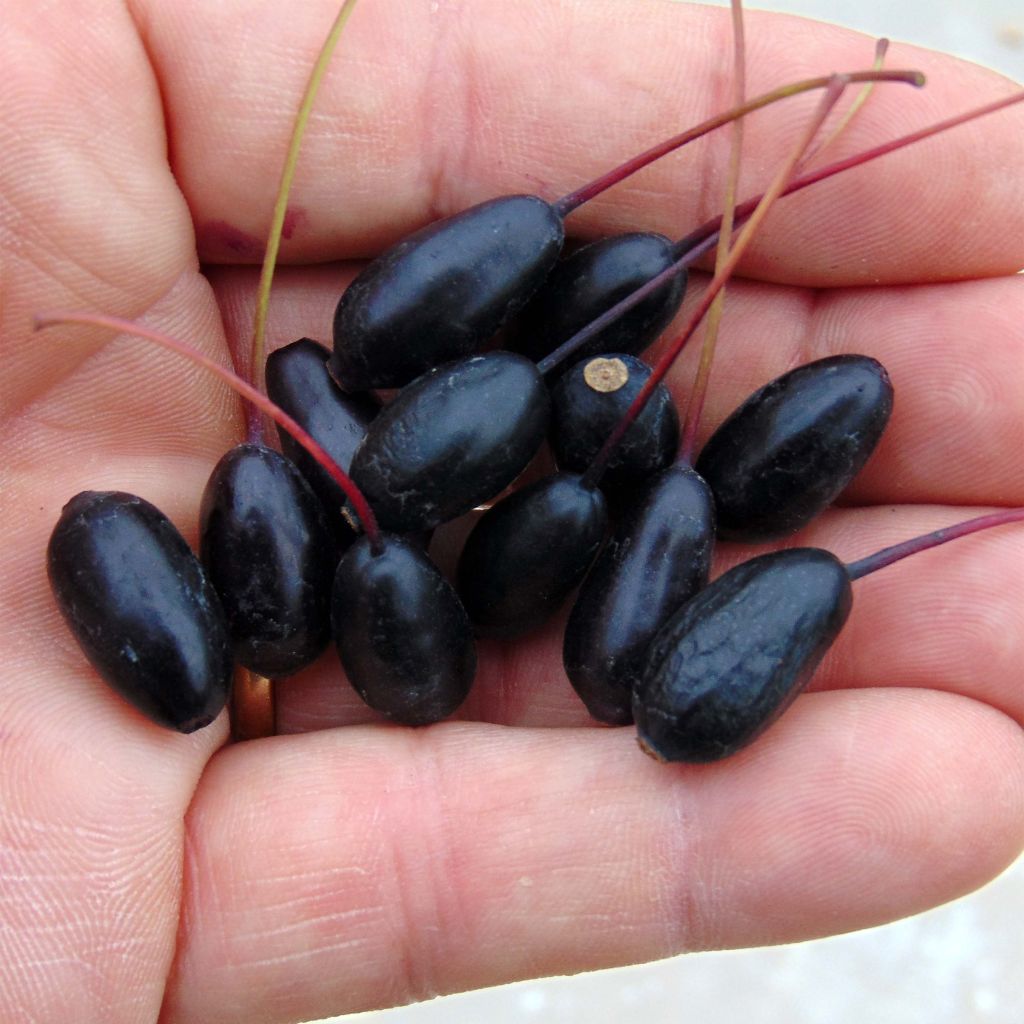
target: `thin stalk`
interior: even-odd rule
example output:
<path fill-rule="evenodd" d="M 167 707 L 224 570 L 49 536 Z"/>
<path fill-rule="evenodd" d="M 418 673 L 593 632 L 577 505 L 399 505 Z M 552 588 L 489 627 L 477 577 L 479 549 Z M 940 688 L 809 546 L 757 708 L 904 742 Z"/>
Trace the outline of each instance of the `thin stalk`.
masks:
<path fill-rule="evenodd" d="M 592 198 L 663 156 L 723 125 L 780 100 L 815 89 L 826 88 L 831 76 L 821 76 L 782 86 L 748 101 L 677 135 L 651 148 L 563 197 L 553 204 L 554 211 L 563 218 Z M 925 79 L 921 72 L 908 70 L 878 71 L 873 70 L 846 73 L 850 81 L 890 81 L 901 82 L 919 87 L 924 85 Z"/>
<path fill-rule="evenodd" d="M 33 321 L 35 330 L 62 324 L 76 324 L 103 328 L 144 338 L 175 352 L 208 369 L 289 433 L 317 462 L 343 490 L 351 502 L 375 553 L 381 550 L 380 530 L 373 513 L 365 498 L 346 473 L 340 469 L 330 456 L 302 426 L 260 391 L 233 372 L 190 345 L 163 333 L 121 318 L 97 314 L 63 311 L 51 311 L 36 314 Z"/>
<path fill-rule="evenodd" d="M 909 556 L 986 529 L 1024 520 L 1024 508 L 1013 508 L 979 517 L 935 531 L 883 549 L 846 566 L 849 577 L 852 581 L 884 568 Z"/>
<path fill-rule="evenodd" d="M 299 108 L 293 133 L 282 172 L 258 286 L 251 350 L 252 356 L 251 376 L 253 385 L 262 390 L 267 312 L 270 292 L 277 261 L 289 197 L 296 170 L 301 145 L 316 96 L 342 31 L 354 9 L 357 0 L 345 0 L 338 14 L 312 70 Z"/>
<path fill-rule="evenodd" d="M 678 260 L 578 332 L 537 364 L 541 373 L 546 374 L 570 356 L 606 326 L 631 309 L 669 280 L 701 258 L 715 246 L 722 219 L 718 215 L 675 243 Z M 965 123 L 1024 101 L 1024 91 L 1021 91 L 836 162 L 801 176 L 787 186 L 782 196 L 788 196 L 818 182 Z M 736 209 L 736 222 L 745 222 L 761 200 L 764 194 L 743 201 Z"/>
<path fill-rule="evenodd" d="M 709 308 L 699 364 L 685 414 L 679 456 L 679 461 L 691 464 L 697 429 L 709 385 L 710 373 L 716 347 L 726 292 L 724 287 Z M 720 271 L 728 256 L 734 221 L 734 214 L 742 151 L 743 121 L 739 120 L 733 123 L 729 168 L 723 204 L 722 224 L 719 231 L 714 271 Z M 737 105 L 742 103 L 745 92 L 745 40 L 740 0 L 732 0 L 732 12 L 734 43 L 734 80 Z"/>
<path fill-rule="evenodd" d="M 844 132 L 857 114 L 867 101 L 874 89 L 875 83 L 870 81 L 860 90 L 849 108 L 826 138 L 819 144 L 811 148 L 801 163 L 805 166 L 814 160 L 821 152 L 834 143 L 837 138 Z M 874 70 L 881 70 L 889 47 L 889 39 L 881 38 L 876 42 L 875 53 L 875 58 L 872 66 Z"/>
<path fill-rule="evenodd" d="M 795 179 L 782 193 L 785 197 L 827 178 L 943 132 L 950 129 L 1024 101 L 1024 91 L 1018 91 L 1000 99 L 936 123 L 927 127 L 807 173 Z M 720 215 L 709 220 L 675 244 L 675 250 L 681 254 L 688 252 L 692 246 L 719 232 L 722 219 Z M 762 198 L 764 194 L 747 199 L 736 208 L 736 220 L 747 218 Z M 662 275 L 661 284 L 671 276 L 671 267 Z M 623 304 L 634 299 L 632 295 Z"/>
<path fill-rule="evenodd" d="M 714 249 L 717 244 L 719 234 L 717 230 L 705 236 L 680 255 L 674 263 L 604 312 L 538 362 L 537 367 L 542 375 L 547 374 L 589 341 L 593 337 L 669 280 L 688 268 Z"/>
<path fill-rule="evenodd" d="M 721 289 L 732 274 L 774 202 L 780 196 L 804 153 L 849 82 L 847 76 L 837 75 L 832 78 L 817 110 L 793 151 L 778 172 L 770 187 L 742 230 L 726 262 L 713 278 L 682 332 L 661 359 L 583 476 L 583 486 L 595 487 L 604 471 L 609 458 L 622 437 L 639 414 L 651 394 L 664 377 Z"/>

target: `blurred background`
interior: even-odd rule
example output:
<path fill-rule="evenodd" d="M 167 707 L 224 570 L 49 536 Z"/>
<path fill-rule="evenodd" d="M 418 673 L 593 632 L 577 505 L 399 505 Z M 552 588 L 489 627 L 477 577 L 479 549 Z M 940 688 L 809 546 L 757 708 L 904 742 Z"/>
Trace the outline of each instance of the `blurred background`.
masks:
<path fill-rule="evenodd" d="M 678 1024 L 683 1019 L 704 1024 L 821 1022 L 833 1024 L 1024 1024 L 1024 857 L 999 878 L 973 895 L 905 921 L 844 936 L 774 948 L 686 955 L 654 964 L 518 984 L 440 999 L 414 1006 L 337 1018 L 349 1024 L 528 1024 L 535 1021 L 562 1024 Z M 837 23 L 860 31 L 950 52 L 996 69 L 1024 84 L 1024 0 L 778 0 L 772 3 L 745 3 L 745 9 L 771 9 Z M 708 0 L 727 8 L 728 0 Z"/>

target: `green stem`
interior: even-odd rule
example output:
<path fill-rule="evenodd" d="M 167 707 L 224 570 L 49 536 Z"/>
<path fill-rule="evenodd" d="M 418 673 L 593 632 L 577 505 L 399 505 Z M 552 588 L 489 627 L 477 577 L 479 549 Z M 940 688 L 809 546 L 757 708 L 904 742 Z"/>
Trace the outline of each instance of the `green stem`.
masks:
<path fill-rule="evenodd" d="M 261 390 L 263 381 L 266 325 L 270 291 L 276 266 L 291 187 L 294 179 L 301 145 L 316 96 L 341 33 L 355 7 L 356 0 L 345 0 L 338 14 L 311 72 L 298 112 L 294 129 L 282 172 L 258 286 L 251 351 L 252 355 L 251 375 L 253 384 Z"/>
<path fill-rule="evenodd" d="M 685 414 L 678 461 L 691 465 L 698 425 L 705 401 L 724 305 L 726 290 L 722 289 L 709 309 L 699 363 Z M 728 256 L 733 226 L 742 149 L 743 122 L 734 122 L 729 169 L 723 203 L 722 225 L 719 231 L 715 265 L 716 273 L 723 266 Z M 742 103 L 745 90 L 745 52 L 741 0 L 733 0 L 732 13 L 735 52 L 734 61 L 735 67 L 736 103 Z"/>

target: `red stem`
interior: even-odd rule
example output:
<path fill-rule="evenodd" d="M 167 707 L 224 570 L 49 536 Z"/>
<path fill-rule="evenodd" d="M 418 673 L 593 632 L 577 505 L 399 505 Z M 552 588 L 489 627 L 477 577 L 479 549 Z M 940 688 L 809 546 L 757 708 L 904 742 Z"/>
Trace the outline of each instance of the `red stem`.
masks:
<path fill-rule="evenodd" d="M 912 555 L 982 530 L 1024 520 L 1024 508 L 1014 508 L 986 515 L 944 528 L 883 549 L 858 561 L 848 564 L 846 568 L 851 582 Z"/>
<path fill-rule="evenodd" d="M 1024 101 L 1024 90 L 937 123 L 925 128 L 867 150 L 808 173 L 796 179 L 787 186 L 782 195 L 787 196 L 822 180 L 972 120 Z M 708 221 L 680 240 L 675 245 L 675 251 L 681 255 L 719 230 L 722 218 L 719 216 Z M 737 220 L 748 217 L 764 194 L 743 201 L 736 209 Z"/>
<path fill-rule="evenodd" d="M 822 76 L 781 87 L 763 94 L 672 137 L 636 156 L 555 202 L 552 206 L 559 217 L 563 218 L 594 197 L 665 155 L 729 122 L 784 98 L 814 89 L 827 87 L 831 76 Z M 872 70 L 847 73 L 846 77 L 851 81 L 889 81 L 902 82 L 920 87 L 924 84 L 924 77 L 920 72 L 903 70 Z"/>
<path fill-rule="evenodd" d="M 302 426 L 262 393 L 236 374 L 188 344 L 163 333 L 124 319 L 100 314 L 60 311 L 35 314 L 34 330 L 61 324 L 77 324 L 107 328 L 122 333 L 133 334 L 152 341 L 185 357 L 206 368 L 226 382 L 229 386 L 282 427 L 305 449 L 342 489 L 351 502 L 368 538 L 372 552 L 380 553 L 382 546 L 380 530 L 373 513 L 365 498 L 346 473 L 340 469 L 330 456 Z"/>
<path fill-rule="evenodd" d="M 780 196 L 801 157 L 849 82 L 847 76 L 833 76 L 818 108 L 796 147 L 777 174 L 771 186 L 741 232 L 726 261 L 716 273 L 682 332 L 665 353 L 583 476 L 583 486 L 595 487 L 604 471 L 612 453 L 625 433 L 640 413 L 651 394 L 664 377 L 721 289 L 731 276 L 775 200 Z"/>
<path fill-rule="evenodd" d="M 696 242 L 670 266 L 600 315 L 536 364 L 541 375 L 546 374 L 575 352 L 603 329 L 683 270 L 689 267 L 713 249 L 717 245 L 718 235 L 717 230 Z"/>
<path fill-rule="evenodd" d="M 576 351 L 605 327 L 644 299 L 666 282 L 714 248 L 722 220 L 721 216 L 710 220 L 675 243 L 677 261 L 611 308 L 561 345 L 537 364 L 542 374 L 546 374 Z M 972 120 L 1024 101 L 1024 92 L 1019 92 L 836 162 L 802 176 L 787 185 L 782 194 L 787 196 L 820 181 Z M 737 225 L 746 222 L 764 194 L 747 199 L 737 207 L 735 212 Z"/>

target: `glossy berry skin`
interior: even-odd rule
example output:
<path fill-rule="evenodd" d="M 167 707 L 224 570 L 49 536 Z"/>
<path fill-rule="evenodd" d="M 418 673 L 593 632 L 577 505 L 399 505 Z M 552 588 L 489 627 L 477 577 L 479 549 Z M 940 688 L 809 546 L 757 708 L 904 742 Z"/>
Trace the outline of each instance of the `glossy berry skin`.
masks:
<path fill-rule="evenodd" d="M 401 387 L 436 365 L 471 354 L 492 337 L 505 321 L 522 307 L 553 267 L 564 242 L 563 222 L 550 204 L 533 195 L 511 195 L 491 200 L 434 223 L 405 238 L 369 264 L 342 295 L 334 316 L 334 351 L 330 366 L 332 376 L 346 391 Z"/>
<path fill-rule="evenodd" d="M 267 395 L 294 418 L 327 452 L 338 466 L 347 472 L 356 449 L 363 439 L 369 424 L 380 410 L 381 402 L 370 393 L 346 394 L 330 378 L 327 367 L 331 350 L 310 339 L 303 338 L 271 353 L 266 362 L 265 376 Z M 340 511 L 348 504 L 344 492 L 300 444 L 285 431 L 277 428 L 283 452 L 299 469 L 321 501 L 337 541 L 345 547 L 358 535 Z"/>
<path fill-rule="evenodd" d="M 542 444 L 548 424 L 550 401 L 543 379 L 532 362 L 517 354 L 497 351 L 446 364 L 425 374 L 402 390 L 372 423 L 352 462 L 351 477 L 370 503 L 382 528 L 401 534 L 432 528 L 467 512 L 501 492 L 524 469 Z"/>
<path fill-rule="evenodd" d="M 596 318 L 676 262 L 672 241 L 658 233 L 631 233 L 602 239 L 583 247 L 559 263 L 512 326 L 506 347 L 540 361 Z M 686 292 L 687 274 L 685 269 L 597 334 L 572 356 L 574 361 L 611 352 L 639 354 L 656 340 L 678 311 Z"/>
<path fill-rule="evenodd" d="M 579 476 L 559 472 L 511 494 L 485 512 L 469 535 L 458 564 L 458 588 L 469 614 L 481 634 L 510 637 L 538 627 L 556 611 L 582 579 L 597 554 L 604 537 L 607 520 L 606 506 L 601 490 L 582 487 Z"/>
<path fill-rule="evenodd" d="M 227 629 L 220 603 L 198 560 L 173 524 L 149 502 L 128 493 L 85 491 L 68 501 L 48 543 L 48 569 L 51 586 L 61 613 L 90 663 L 107 683 L 153 723 L 187 734 L 212 723 L 225 705 L 231 685 L 232 663 Z"/>
<path fill-rule="evenodd" d="M 633 690 L 642 675 L 650 642 L 664 624 L 682 605 L 707 584 L 714 544 L 714 513 L 712 497 L 706 484 L 690 467 L 675 463 L 643 485 L 581 586 L 566 627 L 562 656 L 568 678 L 593 718 L 609 725 L 625 725 L 633 722 Z"/>
<path fill-rule="evenodd" d="M 224 607 L 237 663 L 269 679 L 290 675 L 314 661 L 326 647 L 330 638 L 330 594 L 338 555 L 319 501 L 294 464 L 269 447 L 248 443 L 230 449 L 217 464 L 204 491 L 200 515 L 200 557 Z"/>
<path fill-rule="evenodd" d="M 652 372 L 651 368 L 633 355 L 616 353 L 605 357 L 596 357 L 579 362 L 560 378 L 552 390 L 552 406 L 549 439 L 559 469 L 584 474 Z M 601 488 L 608 494 L 630 493 L 645 480 L 671 464 L 676 456 L 679 440 L 679 417 L 670 393 L 664 385 L 659 384 L 636 420 L 627 431 L 615 450 L 600 481 Z M 606 390 L 621 379 L 622 383 L 613 390 Z"/>
<path fill-rule="evenodd" d="M 634 713 L 642 746 L 660 760 L 698 763 L 715 761 L 730 756 L 752 742 L 785 710 L 807 683 L 844 625 L 851 607 L 852 593 L 846 567 L 831 554 L 821 549 L 797 548 L 764 555 L 737 566 L 696 595 L 659 632 L 651 645 L 642 679 L 634 693 Z"/>
<path fill-rule="evenodd" d="M 353 687 L 370 707 L 397 723 L 414 726 L 431 724 L 451 715 L 466 698 L 476 672 L 476 650 L 469 618 L 453 589 L 416 543 L 384 533 L 382 550 L 375 555 L 367 538 L 361 538 L 343 555 L 334 583 L 332 603 L 333 632 L 343 666 Z"/>
<path fill-rule="evenodd" d="M 778 378 L 751 395 L 710 437 L 695 465 L 714 493 L 720 538 L 732 540 L 757 541 L 784 537 L 803 527 L 833 502 L 864 466 L 880 439 L 892 410 L 893 390 L 883 365 L 868 356 L 842 355 L 811 362 Z"/>

